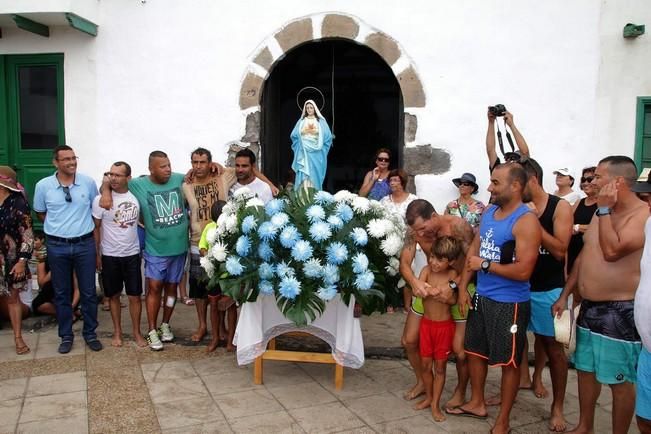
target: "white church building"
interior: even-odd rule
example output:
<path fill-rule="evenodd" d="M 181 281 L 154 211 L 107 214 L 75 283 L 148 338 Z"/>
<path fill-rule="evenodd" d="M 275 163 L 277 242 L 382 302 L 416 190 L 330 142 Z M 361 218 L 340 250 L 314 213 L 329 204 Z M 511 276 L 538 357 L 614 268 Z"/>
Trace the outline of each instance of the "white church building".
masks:
<path fill-rule="evenodd" d="M 136 175 L 147 173 L 147 155 L 156 148 L 168 153 L 175 171 L 184 172 L 190 167 L 190 151 L 199 146 L 210 148 L 216 161 L 226 162 L 229 154 L 243 146 L 256 151 L 263 171 L 278 184 L 286 181 L 291 158 L 289 134 L 300 113 L 298 106 L 308 96 L 317 102 L 335 134 L 324 188 L 357 190 L 379 147 L 392 149 L 392 167 L 402 167 L 414 177 L 416 193 L 441 208 L 458 193 L 450 181 L 464 172 L 474 172 L 480 184 L 480 198 L 487 199 L 488 164 L 485 148 L 487 106 L 501 103 L 510 109 L 534 156 L 546 171 L 545 186 L 553 191 L 553 169 L 571 166 L 577 179 L 582 167 L 594 165 L 604 156 L 617 153 L 633 157 L 639 165 L 651 166 L 651 35 L 645 34 L 643 24 L 651 24 L 651 5 L 648 0 L 459 0 L 360 0 L 262 1 L 232 2 L 209 0 L 0 0 L 0 164 L 13 166 L 30 190 L 38 179 L 52 172 L 51 149 L 62 142 L 73 147 L 79 157 L 79 170 L 98 180 L 114 160 L 129 161 Z"/>

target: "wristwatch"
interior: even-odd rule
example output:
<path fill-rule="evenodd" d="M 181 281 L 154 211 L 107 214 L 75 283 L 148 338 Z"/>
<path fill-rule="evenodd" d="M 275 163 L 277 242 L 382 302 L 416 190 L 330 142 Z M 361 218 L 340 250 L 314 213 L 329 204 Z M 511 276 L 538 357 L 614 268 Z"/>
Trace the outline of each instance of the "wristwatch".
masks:
<path fill-rule="evenodd" d="M 449 280 L 449 285 L 450 289 L 456 292 L 458 291 L 458 287 L 457 283 L 453 280 Z"/>
<path fill-rule="evenodd" d="M 482 272 L 487 273 L 489 272 L 490 264 L 491 266 L 491 261 L 487 259 L 485 259 L 481 262 L 480 267 Z"/>
<path fill-rule="evenodd" d="M 599 217 L 607 215 L 609 215 L 612 213 L 612 209 L 608 207 L 602 206 L 604 207 L 598 207 L 596 212 L 596 216 Z"/>

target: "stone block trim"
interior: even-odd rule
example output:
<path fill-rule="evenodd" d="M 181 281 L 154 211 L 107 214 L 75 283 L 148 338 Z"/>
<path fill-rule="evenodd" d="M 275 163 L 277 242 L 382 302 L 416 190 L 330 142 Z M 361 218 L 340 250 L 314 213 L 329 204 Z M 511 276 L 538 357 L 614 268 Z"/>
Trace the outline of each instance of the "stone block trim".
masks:
<path fill-rule="evenodd" d="M 268 47 L 266 47 L 258 53 L 254 59 L 253 62 L 259 65 L 267 70 L 270 68 L 273 63 L 273 57 Z"/>
<path fill-rule="evenodd" d="M 358 36 L 359 30 L 359 25 L 354 19 L 348 16 L 335 14 L 328 14 L 324 18 L 321 31 L 322 37 L 340 37 L 350 39 L 354 39 Z"/>
<path fill-rule="evenodd" d="M 246 76 L 244 80 L 240 91 L 239 102 L 240 109 L 244 110 L 253 107 L 260 105 L 260 99 L 262 88 L 264 82 L 263 78 L 250 72 Z"/>
<path fill-rule="evenodd" d="M 290 23 L 277 33 L 275 37 L 283 51 L 286 52 L 292 48 L 302 43 L 313 40 L 313 34 L 312 21 L 309 17 Z"/>
<path fill-rule="evenodd" d="M 260 123 L 261 115 L 260 111 L 256 111 L 256 112 L 248 114 L 246 118 L 245 131 L 245 135 L 241 139 L 242 142 L 248 143 L 259 142 L 260 127 Z"/>
<path fill-rule="evenodd" d="M 432 148 L 431 145 L 424 145 L 413 147 L 406 147 L 403 154 L 404 170 L 412 176 L 424 174 L 442 174 L 448 172 L 451 166 L 451 156 L 446 150 L 438 148 Z"/>
<path fill-rule="evenodd" d="M 418 121 L 417 116 L 408 113 L 404 113 L 404 139 L 405 143 L 410 143 L 415 141 L 416 131 L 417 133 Z"/>
<path fill-rule="evenodd" d="M 396 41 L 382 32 L 378 32 L 368 35 L 365 41 L 365 44 L 376 52 L 386 61 L 389 66 L 392 66 L 401 56 L 401 51 Z"/>
<path fill-rule="evenodd" d="M 227 153 L 226 167 L 235 167 L 235 156 L 237 152 L 243 149 L 249 149 L 255 154 L 256 158 L 256 164 L 255 164 L 258 169 L 260 168 L 260 148 L 259 143 L 252 143 L 248 144 L 235 142 L 230 142 Z"/>
<path fill-rule="evenodd" d="M 426 103 L 426 98 L 422 84 L 413 66 L 410 66 L 398 75 L 397 78 L 403 94 L 404 107 L 424 107 Z"/>

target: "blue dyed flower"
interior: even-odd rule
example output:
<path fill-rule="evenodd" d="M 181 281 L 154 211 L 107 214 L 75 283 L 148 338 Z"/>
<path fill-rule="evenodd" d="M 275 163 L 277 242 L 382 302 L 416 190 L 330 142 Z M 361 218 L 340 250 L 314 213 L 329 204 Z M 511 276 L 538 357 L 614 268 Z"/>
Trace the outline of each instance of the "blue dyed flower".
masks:
<path fill-rule="evenodd" d="M 303 268 L 303 272 L 307 277 L 312 278 L 317 278 L 321 276 L 323 272 L 323 267 L 319 259 L 315 258 L 311 258 L 304 263 Z"/>
<path fill-rule="evenodd" d="M 292 277 L 295 276 L 295 271 L 293 268 L 283 261 L 282 261 L 276 265 L 276 275 L 280 278 Z"/>
<path fill-rule="evenodd" d="M 282 212 L 278 212 L 272 216 L 270 220 L 273 225 L 278 228 L 281 228 L 285 226 L 289 221 L 289 217 L 286 213 Z"/>
<path fill-rule="evenodd" d="M 274 256 L 273 251 L 267 242 L 261 242 L 259 246 L 258 247 L 258 256 L 263 260 L 269 262 L 273 257 Z"/>
<path fill-rule="evenodd" d="M 334 285 L 328 285 L 324 286 L 318 288 L 317 295 L 318 297 L 325 301 L 329 301 L 335 297 L 337 293 L 337 287 Z"/>
<path fill-rule="evenodd" d="M 307 218 L 310 223 L 313 223 L 317 221 L 324 220 L 326 216 L 325 211 L 321 206 L 317 205 L 312 205 L 307 209 L 306 214 Z"/>
<path fill-rule="evenodd" d="M 312 239 L 317 242 L 321 242 L 326 240 L 330 238 L 332 234 L 329 224 L 325 222 L 321 221 L 316 221 L 318 222 L 313 223 L 309 229 L 309 232 Z"/>
<path fill-rule="evenodd" d="M 292 248 L 295 243 L 300 239 L 300 235 L 296 227 L 292 225 L 287 226 L 281 231 L 279 239 L 282 246 L 286 248 Z"/>
<path fill-rule="evenodd" d="M 241 275 L 244 270 L 243 266 L 240 262 L 240 258 L 236 256 L 230 256 L 226 259 L 225 266 L 227 271 L 230 275 L 237 276 Z"/>
<path fill-rule="evenodd" d="M 352 259 L 352 264 L 353 272 L 358 274 L 366 272 L 368 270 L 369 260 L 367 256 L 363 253 L 357 253 Z"/>
<path fill-rule="evenodd" d="M 325 191 L 318 191 L 314 196 L 314 201 L 318 204 L 323 205 L 331 203 L 335 200 L 333 195 Z"/>
<path fill-rule="evenodd" d="M 253 230 L 257 228 L 257 219 L 252 215 L 248 215 L 243 219 L 242 224 L 242 231 L 245 235 L 249 233 Z"/>
<path fill-rule="evenodd" d="M 330 264 L 326 264 L 323 268 L 323 274 L 322 272 L 324 282 L 328 284 L 334 284 L 340 281 L 339 269 L 336 265 Z"/>
<path fill-rule="evenodd" d="M 328 262 L 333 264 L 338 265 L 342 264 L 348 257 L 348 250 L 346 246 L 340 242 L 334 242 L 330 244 L 326 250 L 326 254 Z"/>
<path fill-rule="evenodd" d="M 344 223 L 342 219 L 339 216 L 335 215 L 330 215 L 332 216 L 328 217 L 327 222 L 332 226 L 337 229 L 341 229 L 343 227 Z"/>
<path fill-rule="evenodd" d="M 355 228 L 351 231 L 350 236 L 355 244 L 356 245 L 360 247 L 366 246 L 368 242 L 368 236 L 366 230 L 362 228 L 358 227 L 356 228 Z"/>
<path fill-rule="evenodd" d="M 273 225 L 272 223 L 267 221 L 261 224 L 258 230 L 258 234 L 260 238 L 265 241 L 273 240 L 277 233 L 278 228 Z"/>
<path fill-rule="evenodd" d="M 244 235 L 241 235 L 237 240 L 236 242 L 235 249 L 239 256 L 247 256 L 250 251 L 251 247 L 251 242 L 248 236 Z"/>
<path fill-rule="evenodd" d="M 258 284 L 258 288 L 261 294 L 266 295 L 270 295 L 274 293 L 274 289 L 272 284 L 270 281 L 266 280 L 260 280 Z"/>
<path fill-rule="evenodd" d="M 258 273 L 261 279 L 269 279 L 273 278 L 274 274 L 274 267 L 273 265 L 266 262 L 264 262 L 259 266 L 258 271 Z"/>
<path fill-rule="evenodd" d="M 302 240 L 298 240 L 293 248 L 291 252 L 293 259 L 299 262 L 303 262 L 311 258 L 313 254 L 313 249 L 309 242 Z"/>
<path fill-rule="evenodd" d="M 354 217 L 354 213 L 351 207 L 348 205 L 344 203 L 339 203 L 336 208 L 335 212 L 338 217 L 342 219 L 344 223 L 346 223 L 350 221 Z"/>
<path fill-rule="evenodd" d="M 367 290 L 371 288 L 374 282 L 374 274 L 370 271 L 368 271 L 357 275 L 354 284 L 358 289 L 363 290 Z"/>
<path fill-rule="evenodd" d="M 270 217 L 283 210 L 285 206 L 285 201 L 281 199 L 271 199 L 265 206 L 265 213 Z"/>
<path fill-rule="evenodd" d="M 279 291 L 282 296 L 288 299 L 295 299 L 297 295 L 301 293 L 301 285 L 299 281 L 294 277 L 287 277 L 282 279 L 279 285 Z"/>

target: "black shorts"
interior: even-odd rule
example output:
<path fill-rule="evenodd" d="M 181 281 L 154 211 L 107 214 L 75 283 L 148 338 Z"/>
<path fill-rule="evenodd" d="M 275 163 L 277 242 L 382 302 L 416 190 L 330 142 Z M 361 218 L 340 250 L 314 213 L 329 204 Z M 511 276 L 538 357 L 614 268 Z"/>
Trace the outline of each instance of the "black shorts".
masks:
<path fill-rule="evenodd" d="M 33 299 L 31 308 L 33 313 L 39 313 L 38 310 L 40 306 L 46 303 L 54 303 L 54 290 L 50 280 L 39 289 L 38 295 Z M 72 299 L 72 293 L 71 296 Z"/>
<path fill-rule="evenodd" d="M 135 255 L 124 257 L 115 257 L 102 255 L 102 280 L 105 297 L 110 297 L 120 294 L 124 286 L 127 295 L 132 296 L 140 296 L 142 292 L 141 259 L 140 253 Z"/>
<path fill-rule="evenodd" d="M 529 301 L 516 303 L 497 302 L 476 293 L 471 301 L 473 309 L 469 311 L 466 328 L 464 347 L 467 353 L 486 359 L 491 366 L 518 366 L 526 343 L 527 336 L 526 334 L 531 312 Z"/>
<path fill-rule="evenodd" d="M 193 299 L 204 299 L 210 296 L 216 296 L 221 295 L 221 289 L 218 287 L 212 289 L 208 289 L 209 278 L 207 274 L 200 264 L 200 255 L 192 253 L 190 256 L 189 290 L 189 297 Z"/>

